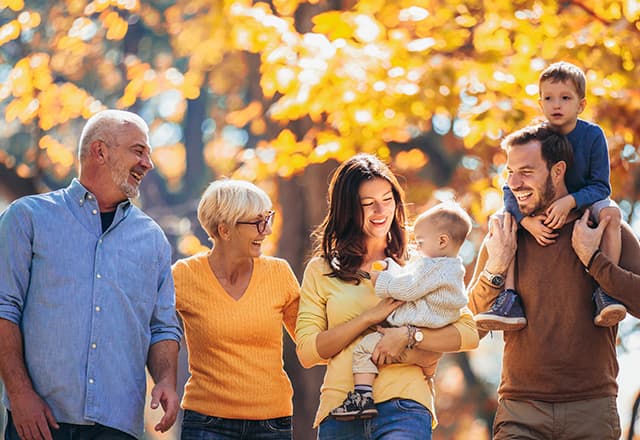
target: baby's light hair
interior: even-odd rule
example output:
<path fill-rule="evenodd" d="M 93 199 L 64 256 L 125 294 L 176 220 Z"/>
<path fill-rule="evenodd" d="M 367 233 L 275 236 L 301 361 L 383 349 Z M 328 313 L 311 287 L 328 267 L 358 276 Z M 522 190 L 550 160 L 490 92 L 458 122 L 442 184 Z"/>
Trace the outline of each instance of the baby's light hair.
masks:
<path fill-rule="evenodd" d="M 457 203 L 453 201 L 447 201 L 438 204 L 420 214 L 414 221 L 414 231 L 418 224 L 428 221 L 441 232 L 449 234 L 449 235 L 456 246 L 461 246 L 472 229 L 472 220 L 468 213 Z"/>

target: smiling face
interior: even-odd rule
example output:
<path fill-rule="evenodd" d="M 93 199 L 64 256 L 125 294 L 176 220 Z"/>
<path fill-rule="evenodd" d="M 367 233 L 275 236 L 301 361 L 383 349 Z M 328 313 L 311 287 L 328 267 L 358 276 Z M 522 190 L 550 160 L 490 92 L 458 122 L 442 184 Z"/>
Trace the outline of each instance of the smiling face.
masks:
<path fill-rule="evenodd" d="M 553 81 L 547 80 L 540 83 L 540 95 L 539 104 L 545 117 L 553 128 L 563 134 L 568 134 L 575 128 L 578 116 L 583 111 L 587 101 L 579 96 L 574 85 L 570 80 L 562 81 Z"/>
<path fill-rule="evenodd" d="M 375 178 L 369 180 L 363 181 L 358 192 L 362 213 L 362 229 L 366 237 L 385 240 L 393 222 L 396 209 L 396 204 L 391 184 L 386 180 L 382 178 Z"/>
<path fill-rule="evenodd" d="M 122 132 L 115 137 L 117 145 L 108 146 L 109 150 L 109 154 L 107 160 L 111 175 L 111 179 L 123 196 L 127 198 L 136 198 L 139 194 L 139 186 L 146 173 L 154 168 L 151 160 L 149 142 L 147 132 L 136 125 L 129 123 L 122 128 Z"/>
<path fill-rule="evenodd" d="M 250 257 L 255 258 L 261 256 L 261 247 L 265 238 L 272 233 L 273 212 L 270 211 L 253 217 L 249 219 L 241 219 L 241 223 L 237 223 L 235 227 L 235 231 L 230 238 L 230 244 L 234 249 L 237 255 L 244 257 Z M 264 229 L 256 227 L 256 224 L 249 224 L 267 220 Z"/>
<path fill-rule="evenodd" d="M 543 212 L 556 198 L 556 191 L 552 177 L 552 173 L 557 171 L 553 168 L 559 165 L 555 164 L 550 171 L 541 153 L 541 145 L 539 141 L 535 140 L 525 144 L 511 147 L 508 151 L 507 164 L 508 179 L 507 183 L 515 197 L 520 210 L 525 216 Z"/>

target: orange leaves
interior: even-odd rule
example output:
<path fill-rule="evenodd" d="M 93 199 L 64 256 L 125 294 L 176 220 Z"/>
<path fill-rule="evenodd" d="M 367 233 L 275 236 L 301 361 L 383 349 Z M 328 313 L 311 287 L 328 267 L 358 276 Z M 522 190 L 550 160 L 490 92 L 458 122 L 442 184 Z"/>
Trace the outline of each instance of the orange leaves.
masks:
<path fill-rule="evenodd" d="M 100 105 L 85 91 L 71 83 L 54 84 L 50 67 L 50 56 L 43 53 L 35 53 L 17 62 L 9 75 L 8 81 L 2 87 L 0 96 L 5 97 L 11 95 L 15 98 L 7 106 L 5 112 L 5 120 L 10 122 L 18 118 L 24 125 L 38 118 L 38 125 L 44 130 L 48 130 L 55 126 L 81 116 L 87 117 L 94 112 L 100 109 Z"/>
<path fill-rule="evenodd" d="M 396 156 L 394 161 L 394 165 L 397 170 L 402 171 L 414 171 L 419 169 L 425 166 L 428 162 L 428 157 L 420 150 L 416 148 L 406 151 L 400 151 Z"/>

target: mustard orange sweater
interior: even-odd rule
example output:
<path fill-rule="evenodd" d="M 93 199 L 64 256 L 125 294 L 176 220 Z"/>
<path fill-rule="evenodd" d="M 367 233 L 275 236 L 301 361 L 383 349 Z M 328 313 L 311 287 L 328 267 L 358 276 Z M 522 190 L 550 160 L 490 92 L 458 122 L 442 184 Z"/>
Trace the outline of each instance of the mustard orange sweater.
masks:
<path fill-rule="evenodd" d="M 299 285 L 288 263 L 281 259 L 263 256 L 255 259 L 253 273 L 245 294 L 237 301 L 226 293 L 211 270 L 207 259 L 209 251 L 176 262 L 172 268 L 176 290 L 176 307 L 182 319 L 189 356 L 189 368 L 191 376 L 186 384 L 182 408 L 217 417 L 258 420 L 292 415 L 292 386 L 283 368 L 283 323 L 290 335 L 293 335 L 299 300 Z"/>

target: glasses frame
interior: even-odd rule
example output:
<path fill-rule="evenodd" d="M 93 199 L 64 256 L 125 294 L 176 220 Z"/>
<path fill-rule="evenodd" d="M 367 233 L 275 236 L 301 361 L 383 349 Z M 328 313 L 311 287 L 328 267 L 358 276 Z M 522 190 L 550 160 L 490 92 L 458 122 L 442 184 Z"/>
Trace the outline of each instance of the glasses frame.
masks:
<path fill-rule="evenodd" d="M 263 234 L 266 230 L 268 225 L 272 225 L 275 214 L 275 210 L 269 210 L 265 218 L 254 221 L 237 221 L 236 224 L 255 225 L 258 233 Z"/>

